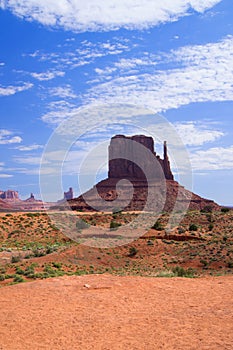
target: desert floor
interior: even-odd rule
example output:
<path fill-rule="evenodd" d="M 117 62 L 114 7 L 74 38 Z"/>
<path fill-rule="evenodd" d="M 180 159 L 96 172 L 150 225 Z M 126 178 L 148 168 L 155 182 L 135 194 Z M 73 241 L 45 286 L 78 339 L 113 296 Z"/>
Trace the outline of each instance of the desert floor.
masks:
<path fill-rule="evenodd" d="M 110 275 L 86 275 L 84 276 L 67 276 L 8 286 L 0 289 L 0 350 L 34 350 L 38 349 L 65 350 L 85 349 L 118 350 L 169 349 L 176 350 L 233 349 L 233 276 L 217 277 L 205 277 L 194 279 L 176 278 L 121 277 Z"/>

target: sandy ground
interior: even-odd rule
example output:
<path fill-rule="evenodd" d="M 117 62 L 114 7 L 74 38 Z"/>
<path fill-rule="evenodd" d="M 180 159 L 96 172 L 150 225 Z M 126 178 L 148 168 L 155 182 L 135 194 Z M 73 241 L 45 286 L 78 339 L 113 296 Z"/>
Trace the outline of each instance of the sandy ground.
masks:
<path fill-rule="evenodd" d="M 34 350 L 38 349 L 65 350 L 85 349 L 118 350 L 169 349 L 176 350 L 233 349 L 233 277 L 223 277 L 192 279 L 178 278 L 169 279 L 165 278 L 119 277 L 107 275 L 88 275 L 57 278 L 10 286 L 0 289 L 0 350 Z"/>

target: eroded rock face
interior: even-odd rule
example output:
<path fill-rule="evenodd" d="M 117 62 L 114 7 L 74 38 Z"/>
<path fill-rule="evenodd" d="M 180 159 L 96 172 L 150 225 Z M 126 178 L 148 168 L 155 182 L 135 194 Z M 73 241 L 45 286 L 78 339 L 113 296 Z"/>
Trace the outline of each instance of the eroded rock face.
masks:
<path fill-rule="evenodd" d="M 64 193 L 64 198 L 65 200 L 69 200 L 73 199 L 73 188 L 71 187 L 70 186 L 69 191 L 65 192 Z"/>
<path fill-rule="evenodd" d="M 198 210 L 202 209 L 206 206 L 210 206 L 216 210 L 220 207 L 212 201 L 203 198 L 187 190 L 177 182 L 174 179 L 170 166 L 166 142 L 164 142 L 164 155 L 162 160 L 154 151 L 154 142 L 152 138 L 142 135 L 136 135 L 131 137 L 127 137 L 123 135 L 116 135 L 111 140 L 109 148 L 109 167 L 108 178 L 100 182 L 91 189 L 79 197 L 69 201 L 71 208 L 75 210 L 92 211 L 111 211 L 116 205 L 116 203 L 120 198 L 120 202 L 117 206 L 120 210 L 133 211 L 147 211 L 158 212 L 167 211 L 165 212 L 178 211 L 184 211 L 187 209 Z M 117 187 L 122 180 L 126 181 L 119 190 Z"/>
<path fill-rule="evenodd" d="M 11 200 L 17 200 L 19 199 L 19 195 L 17 191 L 9 190 L 5 191 L 0 191 L 0 198 L 6 200 L 6 199 Z"/>
<path fill-rule="evenodd" d="M 170 168 L 170 164 L 167 152 L 167 146 L 165 141 L 164 146 L 164 159 L 161 159 L 154 150 L 154 141 L 152 137 L 141 135 L 136 135 L 131 137 L 127 137 L 123 135 L 116 135 L 111 140 L 109 148 L 109 167 L 108 178 L 116 178 L 120 179 L 122 178 L 139 180 L 144 181 L 148 178 L 153 180 L 160 179 L 163 177 L 167 180 L 173 180 L 174 178 Z M 145 147 L 139 147 L 138 144 L 139 144 Z"/>

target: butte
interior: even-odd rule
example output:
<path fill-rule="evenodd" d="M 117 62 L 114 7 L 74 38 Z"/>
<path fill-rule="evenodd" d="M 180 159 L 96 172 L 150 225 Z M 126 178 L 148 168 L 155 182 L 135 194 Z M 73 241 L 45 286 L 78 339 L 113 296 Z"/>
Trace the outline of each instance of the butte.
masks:
<path fill-rule="evenodd" d="M 68 201 L 69 205 L 72 210 L 87 211 L 116 211 L 120 210 L 127 211 L 161 211 L 165 212 L 189 210 L 201 210 L 207 207 L 216 210 L 220 208 L 214 201 L 202 198 L 181 186 L 174 178 L 170 165 L 166 140 L 164 143 L 164 151 L 163 158 L 156 154 L 154 147 L 154 141 L 152 137 L 141 135 L 128 136 L 120 135 L 115 135 L 111 140 L 108 151 L 108 178 L 101 181 L 88 191 L 78 197 Z"/>

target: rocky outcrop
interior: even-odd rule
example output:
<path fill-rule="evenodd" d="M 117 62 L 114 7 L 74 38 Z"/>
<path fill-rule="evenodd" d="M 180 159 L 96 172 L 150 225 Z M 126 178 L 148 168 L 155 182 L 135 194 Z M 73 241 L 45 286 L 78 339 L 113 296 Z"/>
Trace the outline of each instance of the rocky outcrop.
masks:
<path fill-rule="evenodd" d="M 164 175 L 165 179 L 170 180 L 174 180 L 174 178 L 170 166 L 167 150 L 167 145 L 164 141 L 164 159 L 161 159 L 156 153 L 154 149 L 154 142 L 153 138 L 142 135 L 137 135 L 130 137 L 122 135 L 116 135 L 111 140 L 109 148 L 109 167 L 108 178 L 116 178 L 120 179 L 122 178 L 139 180 L 144 181 L 148 178 L 156 180 L 157 179 Z M 138 143 L 139 144 L 145 147 L 141 147 L 137 146 Z M 163 172 L 160 171 L 159 166 L 161 167 Z"/>
<path fill-rule="evenodd" d="M 19 195 L 17 191 L 12 190 L 9 190 L 5 191 L 0 191 L 0 198 L 4 200 L 19 200 Z"/>
<path fill-rule="evenodd" d="M 216 210 L 220 208 L 217 204 L 210 200 L 205 199 L 187 190 L 177 182 L 175 181 L 171 170 L 166 142 L 164 142 L 164 151 L 163 160 L 154 150 L 154 142 L 152 138 L 142 135 L 136 135 L 131 137 L 127 137 L 123 135 L 117 135 L 111 139 L 109 150 L 109 165 L 108 178 L 100 182 L 90 190 L 77 198 L 69 201 L 71 208 L 75 210 L 92 211 L 111 211 L 117 209 L 128 211 L 148 211 L 159 212 L 184 211 L 188 209 L 196 210 L 200 210 L 208 206 Z"/>
<path fill-rule="evenodd" d="M 8 211 L 13 209 L 11 205 L 3 200 L 0 199 L 0 211 L 5 212 L 3 211 Z"/>
<path fill-rule="evenodd" d="M 65 192 L 64 193 L 64 199 L 66 200 L 70 200 L 74 198 L 73 193 L 73 188 L 71 187 L 70 186 L 69 191 Z"/>

